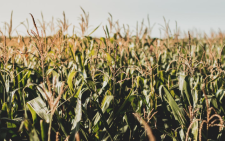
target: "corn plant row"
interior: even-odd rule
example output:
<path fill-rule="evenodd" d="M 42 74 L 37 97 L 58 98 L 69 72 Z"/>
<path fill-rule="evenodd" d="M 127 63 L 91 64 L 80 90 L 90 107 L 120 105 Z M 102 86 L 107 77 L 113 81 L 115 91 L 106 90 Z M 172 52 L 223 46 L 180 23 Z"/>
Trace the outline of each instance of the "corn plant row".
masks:
<path fill-rule="evenodd" d="M 225 39 L 223 33 L 214 33 L 213 37 L 196 38 L 193 34 L 188 32 L 186 37 L 182 39 L 178 38 L 178 31 L 172 35 L 166 20 L 164 29 L 166 34 L 165 38 L 151 38 L 150 33 L 152 29 L 141 24 L 141 28 L 137 28 L 136 35 L 132 36 L 129 27 L 124 27 L 124 33 L 118 22 L 113 22 L 111 14 L 108 26 L 102 26 L 106 36 L 99 38 L 94 38 L 90 36 L 98 27 L 88 33 L 88 21 L 89 15 L 82 8 L 83 12 L 80 23 L 80 37 L 76 33 L 70 37 L 67 33 L 69 25 L 64 14 L 64 20 L 59 20 L 59 29 L 53 36 L 46 36 L 46 25 L 42 14 L 43 22 L 38 24 L 31 13 L 31 19 L 35 28 L 28 31 L 29 36 L 11 37 L 12 23 L 8 24 L 10 28 L 8 36 L 1 31 L 0 46 L 0 140 L 24 140 L 47 141 L 102 140 L 128 140 L 132 141 L 143 140 L 187 141 L 192 140 L 200 141 L 209 139 L 214 140 L 225 140 L 224 120 L 225 110 L 224 103 L 225 85 L 225 72 L 224 47 Z"/>

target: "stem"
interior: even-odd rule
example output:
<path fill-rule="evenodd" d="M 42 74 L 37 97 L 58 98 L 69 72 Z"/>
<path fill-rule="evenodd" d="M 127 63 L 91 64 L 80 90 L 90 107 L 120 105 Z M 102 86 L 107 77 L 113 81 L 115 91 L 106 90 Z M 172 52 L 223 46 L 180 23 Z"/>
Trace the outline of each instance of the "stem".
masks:
<path fill-rule="evenodd" d="M 43 80 L 43 84 L 45 82 L 44 69 L 44 60 L 43 56 L 41 56 L 41 60 L 42 70 Z"/>
<path fill-rule="evenodd" d="M 207 122 L 206 120 L 207 127 L 206 136 L 208 140 L 208 134 L 209 124 L 210 116 L 209 118 L 210 114 L 210 110 L 209 107 L 208 100 L 205 89 L 205 83 L 202 87 L 202 89 L 205 99 L 207 111 Z"/>
<path fill-rule="evenodd" d="M 6 101 L 6 86 L 4 89 L 3 99 L 3 103 L 7 102 Z M 6 74 L 5 73 L 7 72 L 4 72 L 4 81 L 6 81 Z M 5 64 L 4 66 L 4 71 L 5 69 Z"/>
<path fill-rule="evenodd" d="M 6 36 L 4 36 L 4 61 L 3 59 L 4 63 L 3 65 L 4 69 L 4 81 L 6 81 L 6 74 L 5 70 L 6 66 L 5 68 L 6 62 L 6 55 L 5 57 L 6 51 Z M 3 103 L 7 102 L 6 101 L 6 88 L 5 86 L 3 97 Z"/>
<path fill-rule="evenodd" d="M 52 121 L 53 114 L 51 113 L 49 126 L 48 133 L 48 141 L 52 141 L 50 139 L 51 133 Z"/>
<path fill-rule="evenodd" d="M 114 109 L 115 111 L 115 99 L 114 101 L 115 97 L 115 91 L 116 77 L 116 61 L 117 53 L 117 49 L 118 45 L 116 43 L 115 48 L 114 64 L 113 77 L 113 98 L 114 96 L 113 101 L 113 114 L 115 113 Z"/>

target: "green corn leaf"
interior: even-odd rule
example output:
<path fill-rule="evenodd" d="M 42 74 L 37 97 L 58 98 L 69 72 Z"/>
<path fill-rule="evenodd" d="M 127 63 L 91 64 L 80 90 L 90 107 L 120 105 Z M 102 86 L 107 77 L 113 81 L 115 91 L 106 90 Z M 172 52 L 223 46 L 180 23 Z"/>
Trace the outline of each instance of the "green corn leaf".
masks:
<path fill-rule="evenodd" d="M 199 126 L 198 121 L 195 121 L 192 126 L 192 129 L 191 130 L 194 137 L 193 139 L 197 141 L 198 139 Z M 195 119 L 194 117 L 193 122 Z"/>
<path fill-rule="evenodd" d="M 106 53 L 106 58 L 109 66 L 113 65 L 114 64 L 114 60 L 112 56 L 108 53 Z"/>
<path fill-rule="evenodd" d="M 97 54 L 97 50 L 96 49 L 92 49 L 90 53 L 89 52 L 89 57 L 93 56 Z"/>
<path fill-rule="evenodd" d="M 74 62 L 79 62 L 80 67 L 82 71 L 85 71 L 84 66 L 84 62 L 83 58 L 85 54 L 83 54 L 79 51 L 77 50 L 75 54 L 76 56 L 76 61 Z"/>
<path fill-rule="evenodd" d="M 215 97 L 212 97 L 211 100 L 212 105 L 217 109 L 218 109 L 218 106 L 217 101 Z"/>
<path fill-rule="evenodd" d="M 73 46 L 71 45 L 69 45 L 70 52 L 72 56 L 74 62 L 76 62 L 76 58 L 75 54 L 73 50 Z"/>
<path fill-rule="evenodd" d="M 69 141 L 74 141 L 75 139 L 75 134 L 79 131 L 81 118 L 82 116 L 82 107 L 81 98 L 83 93 L 81 92 L 80 92 L 78 97 L 77 100 L 77 104 L 75 110 L 74 108 L 76 116 L 75 117 L 72 123 L 72 125 L 70 135 Z"/>
<path fill-rule="evenodd" d="M 101 24 L 95 28 L 88 36 L 89 36 L 97 30 Z"/>
<path fill-rule="evenodd" d="M 104 114 L 108 107 L 109 107 L 111 100 L 112 102 L 113 96 L 109 95 L 105 95 L 105 97 L 103 99 L 101 106 L 102 113 Z M 101 116 L 99 112 L 95 115 L 94 125 L 96 125 L 99 120 L 100 120 Z"/>
<path fill-rule="evenodd" d="M 37 132 L 34 127 L 30 132 L 29 135 L 29 140 L 32 141 L 40 141 L 39 137 L 38 136 Z"/>
<path fill-rule="evenodd" d="M 74 97 L 77 98 L 78 98 L 79 94 L 84 92 L 85 91 L 87 90 L 85 89 L 81 91 L 81 90 L 83 86 L 83 83 L 79 88 Z"/>
<path fill-rule="evenodd" d="M 48 128 L 46 124 L 43 120 L 40 120 L 40 125 L 41 135 L 41 139 L 42 141 L 46 141 L 47 139 L 47 134 Z"/>
<path fill-rule="evenodd" d="M 32 115 L 33 123 L 34 126 L 38 121 L 37 120 L 37 115 L 35 111 L 33 109 L 28 103 L 27 105 Z"/>
<path fill-rule="evenodd" d="M 160 97 L 163 98 L 162 94 L 162 90 L 164 90 L 165 98 L 166 98 L 169 105 L 172 110 L 174 118 L 181 124 L 179 125 L 181 125 L 185 126 L 186 124 L 186 120 L 184 115 L 183 114 L 183 113 L 179 107 L 176 102 L 173 98 L 170 93 L 167 89 L 167 88 L 162 85 L 161 85 L 159 89 Z"/>
<path fill-rule="evenodd" d="M 108 133 L 111 140 L 113 141 L 112 135 L 109 129 L 109 126 L 105 117 L 101 109 L 101 107 L 100 107 L 98 102 L 94 101 L 92 102 L 95 103 L 97 105 L 97 109 L 101 116 L 101 123 L 102 121 L 105 128 L 106 128 L 107 132 Z"/>
<path fill-rule="evenodd" d="M 68 78 L 67 82 L 71 93 L 75 92 L 74 91 L 73 86 L 73 82 L 72 84 L 73 79 L 77 72 L 75 71 L 71 71 L 68 77 Z"/>
<path fill-rule="evenodd" d="M 104 37 L 101 37 L 100 39 L 104 44 L 106 47 L 106 41 Z"/>
<path fill-rule="evenodd" d="M 121 127 L 118 132 L 114 137 L 114 140 L 118 140 L 116 139 L 120 136 L 119 135 L 123 134 L 127 131 L 128 127 L 128 125 L 124 125 L 126 126 Z"/>
<path fill-rule="evenodd" d="M 40 139 L 39 138 L 36 130 L 32 125 L 29 120 L 25 119 L 23 122 L 23 125 L 27 131 L 29 136 L 29 140 L 32 141 L 39 141 Z"/>
<path fill-rule="evenodd" d="M 186 99 L 187 98 L 189 105 L 192 105 L 192 99 L 191 88 L 189 83 L 188 76 L 184 75 L 185 74 L 180 74 L 179 79 L 179 88 L 184 99 Z M 186 98 L 184 97 L 183 92 L 185 93 Z"/>
<path fill-rule="evenodd" d="M 49 114 L 48 109 L 45 103 L 41 98 L 42 97 L 38 97 L 34 99 L 27 102 L 27 104 L 31 105 L 30 106 L 36 113 L 38 115 L 48 123 L 49 123 L 50 117 L 50 112 Z"/>
<path fill-rule="evenodd" d="M 54 113 L 57 119 L 57 121 L 61 129 L 66 137 L 68 136 L 68 135 L 64 127 L 64 125 L 62 121 L 61 122 L 61 118 L 57 110 L 55 113 Z"/>
<path fill-rule="evenodd" d="M 108 38 L 110 38 L 109 31 L 107 25 L 106 26 L 106 31 Z"/>
<path fill-rule="evenodd" d="M 6 101 L 4 104 L 3 102 L 1 113 L 1 117 L 8 117 L 8 110 L 7 112 L 8 106 Z"/>

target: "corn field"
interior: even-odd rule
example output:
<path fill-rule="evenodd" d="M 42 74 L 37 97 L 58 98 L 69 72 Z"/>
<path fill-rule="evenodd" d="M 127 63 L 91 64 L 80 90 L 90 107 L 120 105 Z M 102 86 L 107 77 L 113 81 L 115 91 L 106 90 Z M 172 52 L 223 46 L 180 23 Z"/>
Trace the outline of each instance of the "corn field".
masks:
<path fill-rule="evenodd" d="M 67 20 L 64 12 L 62 20 L 58 20 L 58 26 L 54 26 L 54 22 L 46 23 L 42 14 L 42 21 L 36 20 L 31 13 L 30 18 L 35 28 L 31 30 L 27 27 L 28 36 L 13 37 L 12 16 L 9 23 L 5 22 L 5 31 L 1 27 L 0 48 L 0 140 L 5 141 L 13 140 L 48 141 L 92 141 L 114 141 L 118 140 L 125 141 L 143 141 L 147 140 L 156 141 L 184 141 L 225 140 L 224 122 L 225 108 L 225 86 L 225 53 L 224 46 L 225 40 L 223 32 L 213 32 L 209 38 L 206 34 L 202 37 L 194 36 L 194 32 L 188 32 L 184 38 L 179 38 L 180 31 L 176 30 L 173 34 L 166 19 L 163 28 L 166 37 L 160 38 L 151 38 L 152 27 L 148 19 L 148 26 L 140 23 L 133 36 L 129 26 L 121 26 L 118 22 L 114 22 L 112 15 L 109 15 L 107 26 L 99 26 L 93 30 L 89 30 L 89 14 L 82 9 L 83 13 L 79 21 L 79 32 L 74 31 L 73 35 L 66 34 L 70 25 Z M 104 30 L 105 36 L 100 38 L 95 38 L 90 35 L 97 30 Z M 50 36 L 45 35 L 47 30 L 53 31 L 54 35 Z"/>

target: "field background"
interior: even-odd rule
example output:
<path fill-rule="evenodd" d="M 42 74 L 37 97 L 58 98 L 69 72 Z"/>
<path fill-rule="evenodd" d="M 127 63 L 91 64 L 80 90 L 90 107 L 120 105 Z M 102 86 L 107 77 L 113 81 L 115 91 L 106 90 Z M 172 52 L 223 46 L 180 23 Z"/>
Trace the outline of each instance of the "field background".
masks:
<path fill-rule="evenodd" d="M 149 24 L 139 23 L 133 32 L 129 26 L 119 25 L 109 13 L 108 25 L 98 26 L 89 31 L 89 14 L 82 9 L 82 13 L 79 19 L 79 33 L 74 30 L 72 35 L 67 34 L 69 25 L 63 11 L 63 18 L 57 22 L 57 27 L 52 22 L 46 23 L 42 14 L 42 20 L 38 21 L 30 14 L 34 27 L 31 31 L 26 24 L 28 36 L 12 36 L 13 30 L 12 25 L 13 21 L 12 16 L 10 22 L 5 22 L 5 27 L 1 30 L 0 45 L 0 110 L 0 140 L 32 140 L 36 141 L 65 140 L 129 140 L 133 141 L 142 140 L 176 140 L 181 141 L 186 140 L 224 140 L 224 119 L 225 109 L 224 104 L 225 100 L 224 95 L 224 67 L 225 63 L 224 56 L 224 33 L 220 30 L 209 35 L 192 31 L 182 33 L 178 27 L 174 30 L 170 29 L 169 23 L 165 18 L 160 39 L 151 37 L 152 26 L 148 17 L 146 21 Z M 97 38 L 91 36 L 97 30 L 103 30 L 105 36 Z M 51 36 L 46 35 L 46 30 L 52 30 L 55 34 Z"/>

